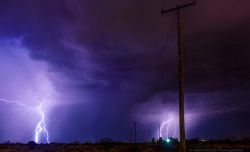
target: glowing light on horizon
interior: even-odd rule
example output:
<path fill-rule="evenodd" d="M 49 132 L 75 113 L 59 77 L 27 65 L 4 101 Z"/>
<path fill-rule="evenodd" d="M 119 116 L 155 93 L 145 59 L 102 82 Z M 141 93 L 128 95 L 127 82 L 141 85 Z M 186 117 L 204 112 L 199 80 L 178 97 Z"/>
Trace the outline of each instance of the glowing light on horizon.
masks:
<path fill-rule="evenodd" d="M 41 119 L 36 126 L 34 140 L 37 143 L 39 143 L 42 132 L 43 134 L 43 140 L 45 137 L 46 142 L 49 143 L 49 134 L 46 127 L 46 119 L 47 121 L 45 114 L 48 104 L 44 104 L 46 103 L 43 101 L 34 101 L 34 103 L 38 103 L 38 105 L 34 107 L 31 107 L 19 101 L 9 101 L 4 99 L 0 99 L 0 101 L 2 101 L 10 104 L 12 103 L 16 104 L 21 107 L 19 108 L 5 108 L 3 109 L 18 111 L 23 111 L 27 112 L 31 111 L 32 112 L 36 112 L 40 115 Z"/>

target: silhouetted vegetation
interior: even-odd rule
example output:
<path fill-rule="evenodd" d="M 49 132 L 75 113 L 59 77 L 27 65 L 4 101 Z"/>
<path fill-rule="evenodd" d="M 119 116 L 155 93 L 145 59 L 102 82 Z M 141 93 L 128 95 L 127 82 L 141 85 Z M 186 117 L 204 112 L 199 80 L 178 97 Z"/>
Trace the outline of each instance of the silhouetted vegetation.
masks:
<path fill-rule="evenodd" d="M 177 138 L 173 138 L 171 137 L 169 138 L 170 142 L 169 143 L 173 145 L 178 145 L 179 143 Z"/>
<path fill-rule="evenodd" d="M 166 143 L 166 141 L 162 139 L 162 138 L 161 136 L 157 142 L 157 144 L 161 145 L 165 145 Z"/>
<path fill-rule="evenodd" d="M 225 139 L 209 140 L 201 140 L 198 138 L 194 138 L 194 139 L 187 140 L 186 139 L 187 145 L 207 145 L 222 144 L 250 144 L 250 138 L 241 138 L 229 139 Z"/>
<path fill-rule="evenodd" d="M 153 137 L 151 141 L 152 144 L 155 144 L 156 142 L 155 138 Z"/>
<path fill-rule="evenodd" d="M 195 139 L 186 140 L 187 145 L 198 145 L 200 143 L 200 139 L 198 138 L 193 138 Z"/>
<path fill-rule="evenodd" d="M 4 141 L 4 144 L 11 144 L 11 141 L 7 140 L 8 141 Z"/>
<path fill-rule="evenodd" d="M 62 143 L 52 142 L 49 144 L 38 144 L 33 141 L 30 141 L 26 144 L 19 143 L 17 144 L 11 143 L 10 141 L 6 141 L 2 144 L 0 144 L 0 151 L 17 151 L 21 152 L 32 151 L 80 151 L 84 151 L 88 152 L 89 151 L 98 152 L 100 151 L 111 152 L 115 151 L 120 152 L 126 151 L 129 152 L 146 151 L 150 152 L 167 151 L 179 151 L 179 143 L 177 139 L 170 137 L 168 141 L 161 139 L 163 138 L 157 139 L 153 138 L 150 142 L 139 143 L 135 144 L 134 143 L 116 142 L 109 138 L 102 138 L 97 142 L 93 143 L 89 140 L 82 142 L 76 140 L 71 143 Z M 227 148 L 246 149 L 250 149 L 250 138 L 234 139 L 207 140 L 201 140 L 197 138 L 186 140 L 187 144 L 187 149 L 202 148 L 214 148 L 212 149 Z"/>
<path fill-rule="evenodd" d="M 34 141 L 29 141 L 28 144 L 29 148 L 32 149 L 36 148 L 38 144 Z"/>
<path fill-rule="evenodd" d="M 110 138 L 102 138 L 100 141 L 101 144 L 108 144 L 112 143 L 112 139 Z"/>

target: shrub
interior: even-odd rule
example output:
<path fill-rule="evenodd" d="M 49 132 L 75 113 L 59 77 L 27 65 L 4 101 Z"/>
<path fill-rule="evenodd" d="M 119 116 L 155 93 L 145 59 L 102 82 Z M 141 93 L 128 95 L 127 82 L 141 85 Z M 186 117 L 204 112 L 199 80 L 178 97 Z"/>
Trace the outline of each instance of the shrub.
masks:
<path fill-rule="evenodd" d="M 165 145 L 166 143 L 166 141 L 162 139 L 162 138 L 161 136 L 157 142 L 157 144 L 161 145 Z"/>
<path fill-rule="evenodd" d="M 9 140 L 5 141 L 4 140 L 4 144 L 11 144 L 11 141 Z"/>
<path fill-rule="evenodd" d="M 80 141 L 76 140 L 72 143 L 75 144 L 80 144 Z"/>
<path fill-rule="evenodd" d="M 100 141 L 100 143 L 112 143 L 113 142 L 111 138 L 102 138 Z"/>
<path fill-rule="evenodd" d="M 156 141 L 154 137 L 153 137 L 151 142 L 152 144 L 156 143 Z"/>
<path fill-rule="evenodd" d="M 88 140 L 83 143 L 87 144 L 92 144 L 92 141 Z"/>
<path fill-rule="evenodd" d="M 30 141 L 27 143 L 30 149 L 34 149 L 37 145 L 38 144 L 34 141 Z"/>

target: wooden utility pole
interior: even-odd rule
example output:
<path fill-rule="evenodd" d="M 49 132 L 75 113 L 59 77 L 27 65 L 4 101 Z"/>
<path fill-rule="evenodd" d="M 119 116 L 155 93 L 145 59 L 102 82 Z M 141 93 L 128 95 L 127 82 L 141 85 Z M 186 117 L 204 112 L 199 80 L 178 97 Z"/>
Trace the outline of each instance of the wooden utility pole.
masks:
<path fill-rule="evenodd" d="M 182 43 L 181 26 L 181 18 L 180 13 L 182 8 L 196 4 L 195 0 L 191 3 L 185 4 L 186 5 L 177 6 L 176 8 L 172 8 L 167 10 L 162 10 L 161 13 L 162 14 L 170 12 L 176 12 L 177 16 L 177 20 L 178 36 L 178 51 L 179 67 L 178 65 L 179 71 L 179 122 L 180 140 L 180 152 L 186 152 L 185 136 L 185 132 L 184 115 L 184 95 L 183 78 L 183 66 Z"/>
<path fill-rule="evenodd" d="M 136 143 L 136 120 L 135 122 L 135 145 Z"/>
<path fill-rule="evenodd" d="M 160 129 L 161 125 L 159 123 L 159 138 L 157 139 L 160 139 L 161 133 L 160 132 L 161 130 Z"/>

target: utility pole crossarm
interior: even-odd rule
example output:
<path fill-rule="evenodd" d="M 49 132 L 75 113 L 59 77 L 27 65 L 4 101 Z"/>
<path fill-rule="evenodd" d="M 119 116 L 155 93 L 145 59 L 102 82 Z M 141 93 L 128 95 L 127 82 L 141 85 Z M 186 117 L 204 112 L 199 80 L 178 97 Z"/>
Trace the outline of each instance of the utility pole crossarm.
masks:
<path fill-rule="evenodd" d="M 161 14 L 167 13 L 172 11 L 180 9 L 186 7 L 193 5 L 197 4 L 196 3 L 194 0 L 192 3 L 190 3 L 180 6 L 175 7 L 177 8 L 173 8 L 166 10 L 161 9 L 163 10 L 161 10 Z"/>

